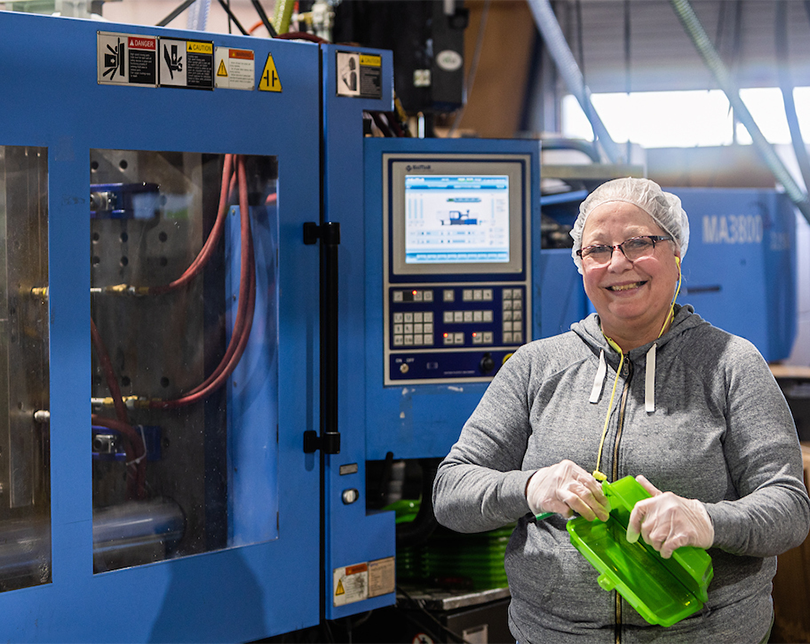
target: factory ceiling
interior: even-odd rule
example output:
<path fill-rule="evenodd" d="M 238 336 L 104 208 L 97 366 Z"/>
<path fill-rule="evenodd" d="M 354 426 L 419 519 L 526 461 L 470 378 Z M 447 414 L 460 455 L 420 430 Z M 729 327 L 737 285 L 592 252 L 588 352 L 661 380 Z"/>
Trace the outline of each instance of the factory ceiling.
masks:
<path fill-rule="evenodd" d="M 718 87 L 701 59 L 668 0 L 557 0 L 554 5 L 567 40 L 584 73 L 586 82 L 593 92 L 623 92 L 630 91 L 712 89 Z M 691 4 L 705 31 L 741 87 L 759 87 L 778 86 L 777 42 L 787 40 L 790 74 L 794 85 L 810 85 L 810 3 L 800 0 L 691 0 Z M 784 32 L 780 32 L 777 11 L 783 1 L 786 14 Z"/>

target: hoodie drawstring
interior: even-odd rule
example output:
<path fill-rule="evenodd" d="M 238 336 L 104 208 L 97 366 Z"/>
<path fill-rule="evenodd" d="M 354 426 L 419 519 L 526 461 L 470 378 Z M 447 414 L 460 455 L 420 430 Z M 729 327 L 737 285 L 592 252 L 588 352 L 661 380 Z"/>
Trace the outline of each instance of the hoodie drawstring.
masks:
<path fill-rule="evenodd" d="M 655 342 L 647 353 L 646 358 L 645 381 L 645 411 L 652 414 L 655 410 L 655 383 L 656 361 L 656 349 L 657 345 Z"/>
<path fill-rule="evenodd" d="M 607 370 L 604 350 L 602 349 L 600 353 L 599 363 L 589 400 L 590 404 L 595 404 L 599 401 Z"/>
<path fill-rule="evenodd" d="M 605 336 L 611 347 L 619 353 L 620 357 L 620 361 L 616 373 L 604 425 L 600 441 L 597 459 L 596 467 L 592 474 L 599 482 L 607 480 L 607 476 L 600 471 L 602 453 L 608 428 L 611 411 L 619 378 L 625 358 L 625 355 L 619 346 L 611 339 Z M 604 352 L 603 350 L 601 357 L 603 360 Z"/>

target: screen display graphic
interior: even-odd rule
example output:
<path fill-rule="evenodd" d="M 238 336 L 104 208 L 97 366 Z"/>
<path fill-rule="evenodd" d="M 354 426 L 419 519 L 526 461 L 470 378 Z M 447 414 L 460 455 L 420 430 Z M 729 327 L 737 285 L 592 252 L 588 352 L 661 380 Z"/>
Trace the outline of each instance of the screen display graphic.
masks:
<path fill-rule="evenodd" d="M 405 179 L 405 264 L 423 264 L 508 263 L 510 259 L 509 210 L 509 177 L 505 175 L 472 175 L 468 176 L 432 175 L 407 175 Z"/>

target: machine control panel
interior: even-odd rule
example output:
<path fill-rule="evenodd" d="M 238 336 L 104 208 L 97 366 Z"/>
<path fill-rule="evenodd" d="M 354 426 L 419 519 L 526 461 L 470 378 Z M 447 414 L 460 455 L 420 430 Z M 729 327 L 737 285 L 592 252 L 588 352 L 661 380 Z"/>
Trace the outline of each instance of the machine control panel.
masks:
<path fill-rule="evenodd" d="M 443 284 L 427 287 L 423 285 L 388 287 L 386 341 L 388 357 L 387 379 L 391 384 L 417 381 L 458 380 L 470 381 L 491 379 L 497 369 L 527 338 L 530 318 L 526 285 L 509 284 Z"/>
<path fill-rule="evenodd" d="M 529 156 L 512 154 L 392 155 L 383 155 L 384 317 L 385 385 L 488 382 L 513 352 L 531 337 L 531 274 Z"/>

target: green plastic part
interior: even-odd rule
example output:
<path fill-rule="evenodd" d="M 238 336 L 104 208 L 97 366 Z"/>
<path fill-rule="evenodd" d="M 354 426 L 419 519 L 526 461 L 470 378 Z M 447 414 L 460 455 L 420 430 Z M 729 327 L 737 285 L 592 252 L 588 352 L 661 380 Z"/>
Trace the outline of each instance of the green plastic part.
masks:
<path fill-rule="evenodd" d="M 712 559 L 704 549 L 684 546 L 674 551 L 671 559 L 665 559 L 641 538 L 635 543 L 629 543 L 625 537 L 631 511 L 637 502 L 651 496 L 633 477 L 629 476 L 611 484 L 603 481 L 603 489 L 611 504 L 610 516 L 606 522 L 597 519 L 591 522 L 581 517 L 566 522 L 572 544 L 600 574 L 596 582 L 605 590 L 616 590 L 650 624 L 668 627 L 700 610 L 708 599 L 707 590 L 713 576 Z"/>

